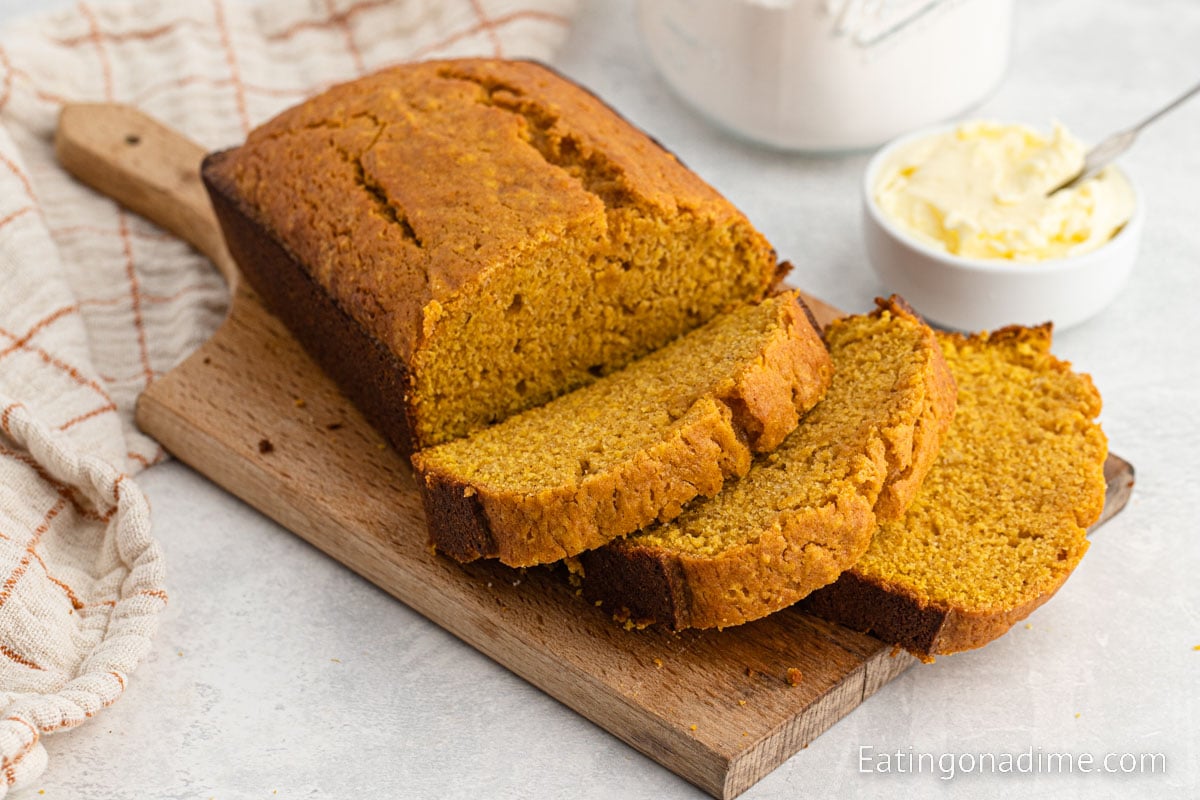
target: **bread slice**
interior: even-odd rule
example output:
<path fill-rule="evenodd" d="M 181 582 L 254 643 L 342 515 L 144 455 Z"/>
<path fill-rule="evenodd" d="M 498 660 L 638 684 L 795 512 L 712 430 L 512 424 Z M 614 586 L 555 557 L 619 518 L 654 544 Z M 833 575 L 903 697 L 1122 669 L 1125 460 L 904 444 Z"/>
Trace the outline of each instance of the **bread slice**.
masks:
<path fill-rule="evenodd" d="M 979 647 L 996 638 L 1047 600 L 1061 586 L 1087 550 L 1086 528 L 1098 519 L 1104 504 L 1106 440 L 1095 420 L 1102 402 L 1088 375 L 1076 373 L 1050 353 L 1051 327 L 1007 328 L 988 335 L 939 335 L 944 355 L 959 385 L 958 411 L 940 455 L 904 519 L 880 525 L 865 555 L 837 582 L 807 599 L 805 609 L 907 648 L 922 659 Z"/>
<path fill-rule="evenodd" d="M 431 539 L 436 548 L 463 562 L 486 555 L 516 567 L 557 561 L 648 525 L 675 517 L 697 495 L 716 495 L 727 477 L 745 474 L 753 453 L 772 450 L 795 428 L 798 418 L 824 395 L 833 373 L 829 355 L 797 293 L 789 292 L 733 311 L 595 383 L 465 438 L 417 452 L 412 458 L 423 489 Z"/>
<path fill-rule="evenodd" d="M 825 397 L 773 453 L 757 460 L 747 475 L 710 500 L 693 504 L 671 523 L 659 525 L 581 556 L 585 595 L 640 620 L 655 620 L 679 628 L 727 627 L 756 619 L 789 605 L 831 581 L 858 559 L 868 545 L 877 517 L 894 518 L 902 514 L 932 462 L 953 414 L 956 390 L 932 330 L 895 297 L 870 314 L 835 321 L 825 333 L 835 367 L 834 379 Z"/>

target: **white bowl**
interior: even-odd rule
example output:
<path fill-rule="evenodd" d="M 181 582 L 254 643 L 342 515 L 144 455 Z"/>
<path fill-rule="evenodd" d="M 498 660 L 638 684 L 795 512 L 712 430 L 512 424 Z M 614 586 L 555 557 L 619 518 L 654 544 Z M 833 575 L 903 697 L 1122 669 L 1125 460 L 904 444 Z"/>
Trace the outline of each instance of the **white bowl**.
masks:
<path fill-rule="evenodd" d="M 962 330 L 992 330 L 1011 324 L 1034 326 L 1050 320 L 1058 331 L 1083 322 L 1111 304 L 1124 285 L 1137 258 L 1144 221 L 1144 201 L 1138 187 L 1123 170 L 1135 194 L 1135 210 L 1130 220 L 1111 240 L 1095 250 L 1073 257 L 1026 263 L 963 257 L 941 251 L 916 239 L 890 220 L 875 202 L 874 191 L 880 170 L 898 147 L 952 128 L 944 126 L 909 134 L 882 147 L 869 162 L 863 181 L 863 221 L 869 261 L 888 292 L 898 293 L 930 322 Z"/>

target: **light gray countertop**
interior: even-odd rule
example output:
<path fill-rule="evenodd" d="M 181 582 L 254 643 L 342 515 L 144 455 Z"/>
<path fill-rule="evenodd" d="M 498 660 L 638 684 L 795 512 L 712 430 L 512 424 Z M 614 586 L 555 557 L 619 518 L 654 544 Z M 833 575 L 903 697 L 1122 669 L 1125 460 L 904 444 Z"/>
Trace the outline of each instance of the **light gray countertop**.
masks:
<path fill-rule="evenodd" d="M 51 798 L 700 797 L 699 791 L 450 635 L 175 461 L 149 470 L 138 479 L 153 503 L 156 533 L 168 555 L 170 599 L 154 648 L 117 704 L 77 730 L 46 737 L 50 768 L 26 796 Z M 1194 410 L 1200 389 L 1200 104 L 1198 100 L 1147 132 L 1125 161 L 1150 206 L 1140 263 L 1124 294 L 1098 318 L 1057 337 L 1056 352 L 1093 376 L 1106 401 L 1102 420 L 1113 450 L 1137 466 L 1138 485 L 1127 509 L 1097 534 L 1081 566 L 1052 602 L 989 647 L 912 668 L 746 793 L 751 798 L 942 796 L 951 788 L 963 797 L 1195 797 L 1200 787 L 1200 543 L 1196 511 L 1200 490 L 1200 425 Z M 810 157 L 768 152 L 740 143 L 709 127 L 672 95 L 645 57 L 627 3 L 585 2 L 558 65 L 656 137 L 745 211 L 796 267 L 794 281 L 843 308 L 862 311 L 882 289 L 868 268 L 858 223 L 859 179 L 868 156 Z M 1019 5 L 1018 32 L 1010 77 L 974 115 L 1046 124 L 1055 117 L 1088 140 L 1135 120 L 1200 78 L 1200 4 L 1184 0 L 1130 3 L 1119 0 L 1026 0 Z M 858 761 L 863 746 L 906 754 L 1058 752 L 1165 754 L 1166 775 L 1078 774 L 861 774 Z M 45 6 L 45 2 L 0 2 L 0 17 Z"/>

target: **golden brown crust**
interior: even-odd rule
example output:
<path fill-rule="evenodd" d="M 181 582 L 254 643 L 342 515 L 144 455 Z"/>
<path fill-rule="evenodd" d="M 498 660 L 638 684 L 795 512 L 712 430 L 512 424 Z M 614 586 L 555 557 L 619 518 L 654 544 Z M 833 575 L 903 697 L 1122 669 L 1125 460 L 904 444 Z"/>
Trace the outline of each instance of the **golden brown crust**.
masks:
<path fill-rule="evenodd" d="M 493 556 L 511 566 L 527 566 L 559 560 L 602 545 L 656 521 L 672 520 L 692 498 L 717 494 L 728 477 L 744 475 L 750 466 L 752 453 L 772 450 L 796 426 L 800 415 L 817 403 L 828 385 L 833 368 L 823 342 L 811 325 L 795 293 L 763 303 L 779 321 L 754 355 L 731 376 L 698 398 L 680 421 L 663 430 L 660 441 L 607 469 L 563 484 L 518 492 L 470 480 L 441 462 L 438 449 L 415 453 L 413 460 L 423 487 L 431 540 L 436 548 L 460 561 Z M 533 446 L 517 439 L 509 444 L 514 451 Z M 605 413 L 617 419 L 628 409 L 611 408 Z M 554 413 L 550 406 L 526 414 Z M 621 379 L 618 373 L 605 380 Z"/>
<path fill-rule="evenodd" d="M 213 207 L 224 232 L 226 243 L 243 276 L 271 312 L 281 319 L 308 353 L 337 384 L 387 441 L 406 458 L 412 451 L 410 392 L 410 376 L 406 363 L 341 308 L 278 241 L 258 223 L 234 188 L 220 176 L 226 173 L 220 166 L 230 156 L 224 151 L 208 155 L 201 166 Z"/>
<path fill-rule="evenodd" d="M 727 388 L 722 388 L 717 395 L 720 402 L 731 409 L 734 427 L 749 441 L 752 452 L 761 453 L 773 451 L 797 425 L 801 415 L 813 407 L 824 395 L 834 371 L 828 350 L 808 309 L 796 291 L 782 294 L 788 301 L 780 306 L 781 325 L 777 336 L 765 342 L 759 357 L 748 363 Z"/>
<path fill-rule="evenodd" d="M 930 601 L 915 594 L 910 587 L 871 578 L 850 569 L 841 574 L 835 582 L 813 593 L 803 600 L 802 607 L 807 612 L 874 636 L 882 641 L 902 647 L 924 662 L 932 663 L 937 655 L 947 655 L 981 647 L 1000 637 L 1052 597 L 1070 575 L 1066 571 L 1052 588 L 1014 607 L 979 610 L 968 610 Z"/>
<path fill-rule="evenodd" d="M 889 460 L 891 467 L 874 507 L 875 519 L 880 522 L 898 519 L 904 515 L 937 457 L 940 447 L 953 420 L 957 402 L 957 385 L 940 349 L 935 346 L 933 356 L 935 365 L 931 372 L 928 390 L 910 437 L 907 428 L 895 431 L 886 440 L 899 450 Z M 887 311 L 925 324 L 923 319 L 899 296 L 894 295 L 888 299 L 876 298 L 877 314 Z"/>
<path fill-rule="evenodd" d="M 585 594 L 636 617 L 657 620 L 678 629 L 689 627 L 725 627 L 756 619 L 793 603 L 818 588 L 832 582 L 865 551 L 875 525 L 875 505 L 894 480 L 904 485 L 890 491 L 888 503 L 901 503 L 913 493 L 929 463 L 928 450 L 936 452 L 954 405 L 955 388 L 931 330 L 896 298 L 882 302 L 870 318 L 888 318 L 919 332 L 914 341 L 913 376 L 905 391 L 902 407 L 874 419 L 860 430 L 862 451 L 853 458 L 854 472 L 848 483 L 829 488 L 830 495 L 818 504 L 783 509 L 740 543 L 702 554 L 637 535 L 583 555 Z M 833 323 L 834 328 L 856 324 L 852 318 Z M 834 349 L 835 369 L 844 370 Z M 787 452 L 786 444 L 772 458 Z"/>

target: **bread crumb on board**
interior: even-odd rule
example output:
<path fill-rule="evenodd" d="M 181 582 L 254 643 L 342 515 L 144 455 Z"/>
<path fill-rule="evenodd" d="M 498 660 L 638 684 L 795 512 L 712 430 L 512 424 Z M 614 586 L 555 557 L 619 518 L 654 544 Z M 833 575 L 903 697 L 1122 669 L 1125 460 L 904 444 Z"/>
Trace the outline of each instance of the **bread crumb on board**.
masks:
<path fill-rule="evenodd" d="M 800 669 L 794 667 L 787 669 L 787 681 L 790 686 L 798 686 L 803 680 L 803 674 Z"/>
<path fill-rule="evenodd" d="M 612 618 L 616 623 L 621 624 L 626 631 L 638 630 L 642 630 L 650 626 L 654 623 L 653 619 L 633 617 L 630 611 L 627 607 L 622 606 L 612 614 Z M 602 605 L 601 601 L 596 601 L 597 606 Z"/>
<path fill-rule="evenodd" d="M 258 443 L 257 447 L 260 454 L 268 454 L 274 451 L 274 445 L 268 438 L 261 438 Z"/>
<path fill-rule="evenodd" d="M 658 669 L 662 669 L 664 663 L 661 658 L 655 657 L 653 661 L 654 666 Z"/>

